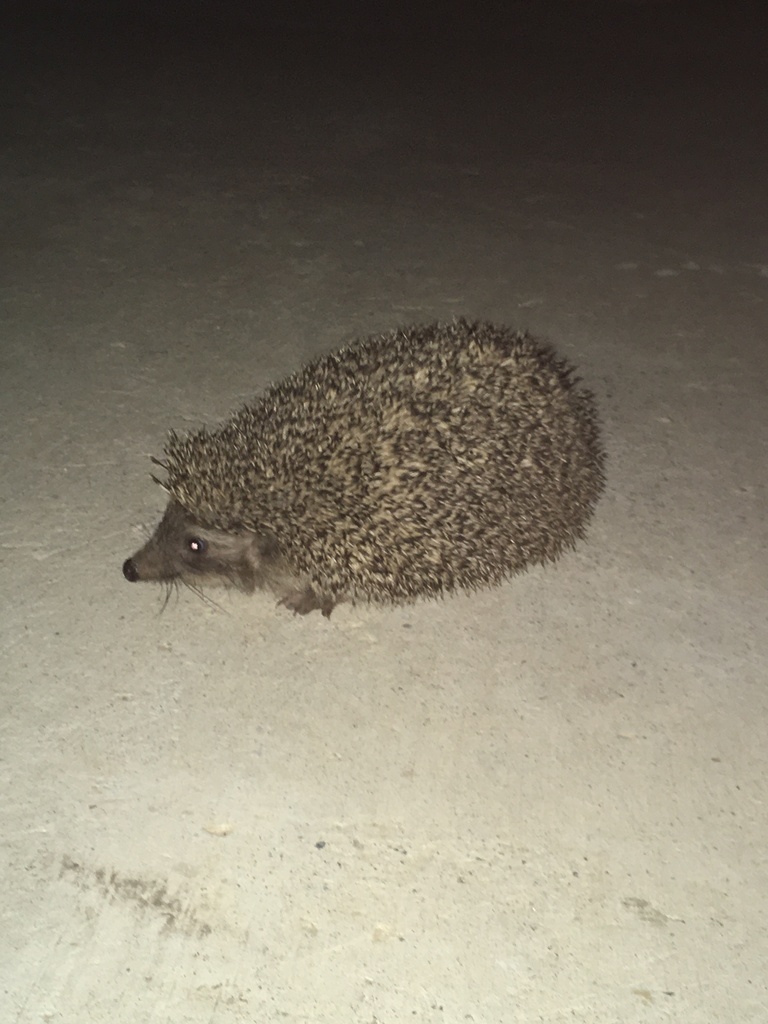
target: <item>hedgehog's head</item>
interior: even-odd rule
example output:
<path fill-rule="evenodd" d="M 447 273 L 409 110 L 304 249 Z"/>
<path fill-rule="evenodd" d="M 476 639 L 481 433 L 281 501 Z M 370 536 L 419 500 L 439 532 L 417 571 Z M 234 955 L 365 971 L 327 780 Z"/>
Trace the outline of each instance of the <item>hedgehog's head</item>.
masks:
<path fill-rule="evenodd" d="M 270 532 L 257 533 L 249 530 L 222 530 L 203 525 L 176 500 L 171 500 L 157 528 L 143 547 L 124 562 L 122 569 L 124 577 L 130 582 L 151 581 L 163 583 L 167 588 L 166 602 L 175 586 L 182 584 L 201 594 L 202 586 L 213 584 L 230 586 L 247 593 L 266 587 L 275 593 L 281 604 L 298 614 L 305 615 L 318 608 L 326 618 L 343 596 L 335 597 L 315 589 L 306 577 L 294 571 L 282 554 L 276 539 Z"/>
<path fill-rule="evenodd" d="M 171 499 L 159 524 L 145 545 L 123 564 L 123 573 L 128 582 L 154 581 L 172 585 L 181 583 L 196 589 L 208 584 L 228 585 L 251 594 L 261 584 L 260 567 L 276 553 L 276 544 L 271 537 L 260 537 L 249 531 L 222 531 L 202 525 L 176 501 Z"/>

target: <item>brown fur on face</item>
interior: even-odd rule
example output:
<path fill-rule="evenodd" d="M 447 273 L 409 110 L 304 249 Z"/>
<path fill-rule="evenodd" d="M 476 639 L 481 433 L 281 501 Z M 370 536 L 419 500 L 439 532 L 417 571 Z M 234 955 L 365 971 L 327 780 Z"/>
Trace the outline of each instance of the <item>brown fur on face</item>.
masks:
<path fill-rule="evenodd" d="M 229 532 L 202 526 L 177 502 L 172 500 L 153 534 L 144 546 L 123 564 L 123 575 L 131 582 L 152 581 L 170 584 L 182 583 L 196 589 L 206 585 L 230 586 L 249 594 L 258 589 L 269 589 L 278 597 L 279 603 L 302 615 L 318 608 L 328 618 L 336 602 L 324 595 L 318 595 L 309 583 L 293 570 L 281 553 L 276 539 L 269 534 L 259 535 L 246 530 Z"/>

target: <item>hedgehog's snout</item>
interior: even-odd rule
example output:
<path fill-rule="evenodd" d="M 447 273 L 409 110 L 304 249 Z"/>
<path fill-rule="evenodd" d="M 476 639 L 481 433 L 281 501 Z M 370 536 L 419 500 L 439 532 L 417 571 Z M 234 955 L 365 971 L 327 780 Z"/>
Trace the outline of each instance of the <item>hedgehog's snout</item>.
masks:
<path fill-rule="evenodd" d="M 137 582 L 139 579 L 139 573 L 136 565 L 132 558 L 128 558 L 123 564 L 122 571 L 125 578 L 130 582 Z"/>

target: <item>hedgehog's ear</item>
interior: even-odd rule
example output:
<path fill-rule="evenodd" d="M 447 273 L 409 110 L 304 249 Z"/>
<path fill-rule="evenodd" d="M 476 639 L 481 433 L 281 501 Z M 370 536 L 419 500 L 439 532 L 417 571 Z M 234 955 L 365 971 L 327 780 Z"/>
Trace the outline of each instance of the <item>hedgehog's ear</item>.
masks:
<path fill-rule="evenodd" d="M 256 570 L 252 562 L 246 555 L 228 567 L 227 576 L 232 584 L 238 589 L 247 594 L 251 594 L 258 588 L 263 587 L 263 582 L 259 578 Z"/>
<path fill-rule="evenodd" d="M 271 531 L 265 531 L 254 536 L 254 543 L 259 555 L 263 558 L 268 558 L 277 559 L 283 556 L 276 537 Z"/>
<path fill-rule="evenodd" d="M 272 563 L 269 556 L 265 556 L 262 538 L 252 534 L 244 533 L 230 536 L 222 535 L 217 539 L 223 547 L 223 560 L 231 583 L 245 593 L 252 593 L 257 589 L 263 589 L 267 584 Z M 227 540 L 231 541 L 231 549 L 227 552 Z"/>
<path fill-rule="evenodd" d="M 297 577 L 283 557 L 277 540 L 270 532 L 256 534 L 242 533 L 238 535 L 238 540 L 242 543 L 237 571 L 242 589 L 251 590 L 268 588 L 280 594 L 286 585 L 293 589 L 297 584 Z"/>

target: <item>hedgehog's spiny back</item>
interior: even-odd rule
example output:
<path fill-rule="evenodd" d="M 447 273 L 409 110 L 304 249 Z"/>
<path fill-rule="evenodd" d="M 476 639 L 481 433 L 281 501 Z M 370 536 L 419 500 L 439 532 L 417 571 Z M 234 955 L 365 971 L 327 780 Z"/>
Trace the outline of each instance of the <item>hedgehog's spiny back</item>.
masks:
<path fill-rule="evenodd" d="M 186 438 L 172 436 L 166 450 L 169 490 L 178 501 L 211 527 L 273 532 L 288 559 L 326 593 L 389 602 L 492 584 L 531 564 L 553 559 L 579 538 L 603 486 L 603 458 L 591 394 L 580 389 L 568 365 L 528 337 L 484 323 L 471 325 L 462 320 L 373 337 L 321 358 L 277 384 L 216 431 L 203 430 Z"/>

